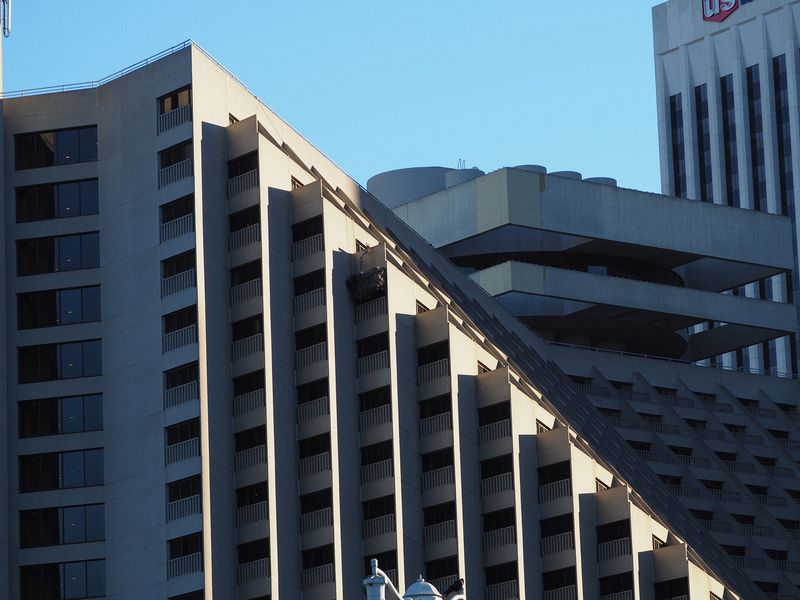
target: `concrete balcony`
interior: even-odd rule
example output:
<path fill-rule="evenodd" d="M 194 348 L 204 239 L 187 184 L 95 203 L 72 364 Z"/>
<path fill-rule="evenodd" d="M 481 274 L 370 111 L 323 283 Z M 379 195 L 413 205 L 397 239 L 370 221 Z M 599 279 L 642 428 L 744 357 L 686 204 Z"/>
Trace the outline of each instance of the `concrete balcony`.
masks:
<path fill-rule="evenodd" d="M 511 433 L 511 426 L 509 418 L 485 425 L 479 428 L 479 440 L 482 445 L 497 440 L 510 437 Z"/>
<path fill-rule="evenodd" d="M 253 410 L 265 407 L 265 396 L 264 389 L 260 389 L 238 395 L 233 397 L 233 404 L 234 416 L 239 416 Z"/>
<path fill-rule="evenodd" d="M 516 534 L 516 528 L 512 526 L 485 532 L 483 536 L 483 546 L 485 551 L 510 545 L 515 545 L 517 541 Z"/>
<path fill-rule="evenodd" d="M 631 539 L 628 537 L 618 539 L 605 542 L 598 544 L 598 560 L 601 561 L 623 556 L 631 556 Z"/>
<path fill-rule="evenodd" d="M 297 350 L 295 356 L 296 367 L 299 368 L 305 367 L 327 360 L 327 342 L 322 342 L 311 346 Z"/>
<path fill-rule="evenodd" d="M 188 383 L 164 390 L 164 409 L 172 408 L 185 403 L 190 402 L 199 398 L 198 381 L 193 381 Z"/>
<path fill-rule="evenodd" d="M 574 533 L 570 531 L 542 538 L 540 544 L 541 555 L 544 556 L 568 550 L 573 550 L 575 546 L 574 541 Z"/>
<path fill-rule="evenodd" d="M 308 533 L 326 527 L 332 527 L 333 523 L 332 508 L 327 507 L 322 509 L 308 513 L 302 514 L 300 518 L 301 524 L 301 533 Z"/>
<path fill-rule="evenodd" d="M 393 465 L 393 460 L 390 459 L 361 466 L 361 481 L 362 485 L 373 483 L 381 480 L 390 478 L 394 476 Z"/>
<path fill-rule="evenodd" d="M 195 457 L 200 457 L 200 442 L 199 438 L 192 438 L 181 442 L 167 446 L 165 450 L 165 462 L 167 465 L 172 464 Z"/>
<path fill-rule="evenodd" d="M 604 595 L 600 596 L 600 600 L 634 600 L 634 591 L 630 590 L 623 591 Z"/>
<path fill-rule="evenodd" d="M 179 292 L 196 286 L 195 269 L 188 269 L 188 270 L 163 279 L 161 282 L 161 297 L 163 298 Z"/>
<path fill-rule="evenodd" d="M 236 508 L 236 524 L 238 528 L 249 524 L 267 520 L 268 516 L 268 505 L 266 501 L 264 501 Z"/>
<path fill-rule="evenodd" d="M 742 493 L 734 491 L 711 489 L 707 489 L 709 493 L 714 499 L 729 502 L 742 503 Z"/>
<path fill-rule="evenodd" d="M 167 567 L 167 574 L 170 579 L 202 571 L 203 565 L 202 553 L 195 553 L 168 560 Z"/>
<path fill-rule="evenodd" d="M 372 373 L 389 368 L 389 354 L 388 349 L 380 352 L 363 357 L 358 359 L 357 366 L 357 372 L 359 377 Z"/>
<path fill-rule="evenodd" d="M 427 546 L 433 544 L 447 540 L 454 539 L 456 536 L 456 520 L 449 520 L 443 522 L 428 526 L 424 528 L 424 542 Z"/>
<path fill-rule="evenodd" d="M 259 173 L 257 169 L 252 170 L 227 180 L 227 196 L 229 199 L 234 197 L 249 189 L 254 188 L 259 186 Z"/>
<path fill-rule="evenodd" d="M 333 564 L 327 564 L 321 566 L 309 569 L 303 570 L 302 575 L 302 584 L 303 590 L 307 590 L 327 584 L 335 582 L 335 572 Z"/>
<path fill-rule="evenodd" d="M 264 346 L 264 338 L 262 332 L 251 336 L 234 341 L 232 345 L 232 357 L 234 361 L 252 355 L 263 352 Z"/>
<path fill-rule="evenodd" d="M 230 297 L 231 307 L 245 302 L 249 300 L 262 297 L 262 278 L 257 278 L 232 287 L 230 293 Z"/>
<path fill-rule="evenodd" d="M 572 585 L 544 591 L 542 596 L 543 600 L 578 600 L 577 589 L 575 585 Z"/>
<path fill-rule="evenodd" d="M 268 558 L 263 558 L 257 560 L 245 563 L 239 564 L 237 570 L 238 580 L 240 583 L 252 581 L 269 577 L 270 573 L 270 562 Z"/>
<path fill-rule="evenodd" d="M 392 513 L 364 521 L 362 527 L 362 534 L 364 539 L 368 539 L 381 536 L 387 534 L 396 532 L 396 526 L 395 515 Z"/>
<path fill-rule="evenodd" d="M 421 420 L 419 424 L 419 436 L 422 438 L 435 435 L 439 433 L 452 431 L 452 413 L 448 411 Z"/>
<path fill-rule="evenodd" d="M 330 471 L 331 467 L 330 452 L 326 452 L 300 459 L 300 466 L 299 471 L 300 477 L 308 477 L 318 473 Z"/>
<path fill-rule="evenodd" d="M 292 254 L 293 260 L 297 260 L 308 257 L 324 250 L 324 238 L 322 233 L 320 233 L 310 237 L 293 243 L 292 248 Z"/>
<path fill-rule="evenodd" d="M 299 424 L 307 423 L 316 419 L 330 414 L 328 397 L 322 397 L 311 401 L 298 405 L 297 410 L 297 420 Z"/>
<path fill-rule="evenodd" d="M 444 486 L 449 485 L 454 483 L 454 467 L 451 465 L 437 469 L 422 473 L 422 487 L 423 491 L 430 490 Z"/>
<path fill-rule="evenodd" d="M 262 465 L 266 463 L 266 445 L 261 445 L 246 449 L 235 453 L 235 471 L 238 473 L 242 472 L 247 469 L 254 467 L 258 465 Z"/>
<path fill-rule="evenodd" d="M 173 220 L 163 223 L 160 227 L 160 240 L 162 243 L 189 233 L 194 232 L 194 215 L 190 213 Z"/>
<path fill-rule="evenodd" d="M 392 416 L 391 405 L 387 404 L 361 412 L 359 416 L 359 427 L 360 431 L 364 431 L 392 421 Z"/>
<path fill-rule="evenodd" d="M 201 513 L 202 504 L 200 495 L 194 495 L 175 501 L 168 503 L 166 509 L 167 521 L 173 521 L 188 516 Z"/>
<path fill-rule="evenodd" d="M 232 251 L 240 249 L 260 242 L 261 238 L 261 227 L 259 223 L 256 223 L 230 233 L 229 236 L 229 250 Z"/>
<path fill-rule="evenodd" d="M 519 597 L 519 587 L 517 579 L 503 582 L 486 586 L 485 600 L 517 600 Z"/>
<path fill-rule="evenodd" d="M 666 484 L 666 487 L 674 494 L 682 497 L 686 497 L 697 498 L 701 497 L 701 493 L 700 489 L 695 487 L 682 485 L 670 484 Z"/>
<path fill-rule="evenodd" d="M 377 317 L 387 315 L 387 300 L 386 296 L 383 296 L 357 305 L 355 309 L 355 317 L 356 323 L 364 322 Z"/>
<path fill-rule="evenodd" d="M 514 488 L 513 474 L 509 472 L 510 473 L 504 473 L 481 480 L 480 487 L 482 497 L 490 496 L 513 490 Z"/>
<path fill-rule="evenodd" d="M 191 105 L 185 105 L 162 114 L 158 115 L 157 120 L 157 135 L 169 130 L 187 122 L 191 121 L 192 115 Z"/>
<path fill-rule="evenodd" d="M 195 324 L 167 333 L 162 336 L 162 353 L 164 354 L 177 349 L 197 342 L 197 326 Z"/>
<path fill-rule="evenodd" d="M 442 591 L 446 590 L 451 586 L 459 579 L 458 575 L 449 575 L 443 577 L 437 578 L 433 578 L 426 581 L 431 584 L 438 590 Z"/>
<path fill-rule="evenodd" d="M 191 158 L 173 164 L 173 165 L 159 170 L 158 179 L 158 185 L 159 189 L 189 177 L 193 176 L 193 163 Z"/>
<path fill-rule="evenodd" d="M 538 498 L 540 503 L 552 501 L 560 498 L 572 496 L 571 479 L 564 479 L 539 486 L 538 491 Z"/>
<path fill-rule="evenodd" d="M 326 302 L 326 289 L 323 287 L 304 293 L 294 297 L 294 314 L 296 315 L 304 313 L 318 307 L 325 306 Z"/>
<path fill-rule="evenodd" d="M 433 381 L 442 378 L 449 377 L 450 373 L 449 363 L 449 359 L 445 358 L 431 363 L 419 366 L 417 372 L 417 378 L 418 384 L 421 384 Z"/>

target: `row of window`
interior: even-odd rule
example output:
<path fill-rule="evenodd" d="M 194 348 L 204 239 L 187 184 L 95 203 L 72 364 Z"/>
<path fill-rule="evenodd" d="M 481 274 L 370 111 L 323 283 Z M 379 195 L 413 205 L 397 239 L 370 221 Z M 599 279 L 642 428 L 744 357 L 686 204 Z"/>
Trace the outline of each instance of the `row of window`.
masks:
<path fill-rule="evenodd" d="M 18 348 L 18 371 L 20 384 L 98 376 L 102 375 L 102 356 L 100 339 L 84 341 L 23 347 Z"/>
<path fill-rule="evenodd" d="M 98 183 L 97 178 L 88 180 L 41 184 L 16 188 L 16 223 L 22 223 L 60 218 L 98 214 L 99 206 Z"/>
<path fill-rule="evenodd" d="M 15 135 L 15 168 L 19 170 L 85 162 L 96 161 L 98 156 L 97 141 L 97 126 L 87 126 L 85 127 L 19 134 Z"/>
<path fill-rule="evenodd" d="M 75 600 L 87 598 L 103 597 L 106 595 L 105 566 L 104 560 L 85 561 L 24 566 L 20 569 L 21 589 L 21 600 Z"/>
<path fill-rule="evenodd" d="M 105 512 L 103 504 L 87 505 L 36 509 L 20 511 L 20 547 L 25 548 L 100 541 L 104 540 L 105 534 Z"/>
<path fill-rule="evenodd" d="M 75 451 L 25 455 L 19 456 L 19 485 L 21 493 L 102 485 L 104 480 L 103 449 L 88 449 Z"/>
<path fill-rule="evenodd" d="M 91 232 L 82 234 L 36 238 L 17 240 L 17 276 L 23 276 L 93 268 L 99 267 L 99 232 Z"/>
<path fill-rule="evenodd" d="M 763 76 L 757 63 L 745 70 L 746 113 L 749 141 L 753 210 L 767 211 L 767 181 L 765 157 L 764 114 L 761 85 Z M 777 138 L 777 163 L 780 187 L 779 214 L 787 214 L 793 202 L 792 150 L 789 123 L 788 85 L 785 54 L 772 58 L 772 80 L 774 95 L 774 109 Z M 738 173 L 737 135 L 735 121 L 735 96 L 733 88 L 733 77 L 729 74 L 719 79 L 721 105 L 726 203 L 730 206 L 741 206 Z M 707 85 L 703 84 L 694 88 L 696 123 L 697 165 L 699 178 L 700 200 L 712 202 L 712 187 L 710 129 Z M 669 98 L 673 195 L 686 198 L 687 193 L 682 96 L 679 92 Z"/>
<path fill-rule="evenodd" d="M 29 400 L 18 402 L 19 437 L 23 438 L 103 430 L 103 398 L 101 394 Z"/>
<path fill-rule="evenodd" d="M 67 325 L 100 321 L 100 286 L 88 286 L 80 288 L 49 290 L 18 294 L 18 329 L 27 329 Z"/>

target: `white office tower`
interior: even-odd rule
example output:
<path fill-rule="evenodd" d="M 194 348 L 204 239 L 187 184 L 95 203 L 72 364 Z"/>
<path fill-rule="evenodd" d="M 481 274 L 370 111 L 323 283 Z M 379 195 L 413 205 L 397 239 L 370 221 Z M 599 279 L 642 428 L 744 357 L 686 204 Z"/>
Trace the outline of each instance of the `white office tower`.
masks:
<path fill-rule="evenodd" d="M 4 223 L 2 375 L 7 393 L 0 395 L 0 597 L 4 600 L 197 600 L 325 600 L 362 598 L 370 558 L 376 558 L 399 590 L 408 588 L 421 574 L 443 592 L 463 577 L 469 599 L 636 600 L 757 598 L 760 593 L 672 495 L 699 485 L 664 483 L 549 359 L 547 345 L 288 126 L 196 45 L 186 44 L 99 83 L 64 92 L 7 94 L 2 99 Z M 637 401 L 639 397 L 614 395 L 607 403 Z M 754 479 L 767 468 L 753 461 Z M 796 450 L 796 428 L 785 434 Z M 725 436 L 713 417 L 708 429 Z"/>
<path fill-rule="evenodd" d="M 791 303 L 799 292 L 797 274 L 798 209 L 794 181 L 800 178 L 800 120 L 798 91 L 800 3 L 795 0 L 671 0 L 653 9 L 662 187 L 663 193 L 700 201 L 787 216 L 794 225 L 794 277 L 786 274 L 755 280 L 726 292 L 749 297 Z M 742 349 L 734 353 L 712 359 L 730 365 L 761 369 L 774 374 L 798 373 L 797 336 L 788 336 Z M 711 321 L 698 326 L 699 331 L 717 326 Z M 731 232 L 743 245 L 750 242 Z"/>

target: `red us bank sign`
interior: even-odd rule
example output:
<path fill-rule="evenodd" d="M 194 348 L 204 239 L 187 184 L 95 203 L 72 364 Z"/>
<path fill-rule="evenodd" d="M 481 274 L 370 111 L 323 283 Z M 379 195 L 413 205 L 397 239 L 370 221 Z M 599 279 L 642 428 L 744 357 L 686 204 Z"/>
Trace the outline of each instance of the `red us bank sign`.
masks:
<path fill-rule="evenodd" d="M 746 4 L 754 0 L 701 0 L 703 11 L 703 17 L 705 21 L 719 22 L 723 21 L 739 8 L 740 4 Z"/>

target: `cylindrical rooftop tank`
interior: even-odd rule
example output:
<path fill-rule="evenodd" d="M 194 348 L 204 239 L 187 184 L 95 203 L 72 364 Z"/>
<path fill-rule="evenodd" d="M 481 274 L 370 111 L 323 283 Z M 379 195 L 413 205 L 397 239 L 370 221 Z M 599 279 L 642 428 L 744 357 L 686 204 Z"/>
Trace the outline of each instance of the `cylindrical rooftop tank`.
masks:
<path fill-rule="evenodd" d="M 474 167 L 470 169 L 456 169 L 449 171 L 445 174 L 445 182 L 447 188 L 469 181 L 485 174 L 485 172 L 477 168 Z"/>
<path fill-rule="evenodd" d="M 613 187 L 617 187 L 617 180 L 613 178 L 607 177 L 592 177 L 584 179 L 584 181 L 591 182 L 599 184 L 606 185 Z"/>
<path fill-rule="evenodd" d="M 443 167 L 414 167 L 383 172 L 372 177 L 367 181 L 367 190 L 389 208 L 395 208 L 421 197 L 429 195 L 447 188 L 446 175 L 451 169 Z"/>
<path fill-rule="evenodd" d="M 544 174 L 547 174 L 547 168 L 541 165 L 529 164 L 522 165 L 518 165 L 512 168 Z"/>
<path fill-rule="evenodd" d="M 578 172 L 574 171 L 557 171 L 555 172 L 551 172 L 550 175 L 566 178 L 577 180 L 582 180 L 582 174 Z"/>

